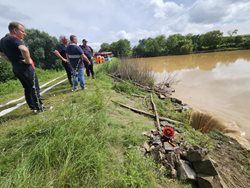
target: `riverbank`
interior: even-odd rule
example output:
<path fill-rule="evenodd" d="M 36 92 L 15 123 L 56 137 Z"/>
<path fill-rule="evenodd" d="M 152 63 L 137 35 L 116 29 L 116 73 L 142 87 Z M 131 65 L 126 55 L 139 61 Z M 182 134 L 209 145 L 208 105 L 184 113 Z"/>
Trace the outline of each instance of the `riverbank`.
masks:
<path fill-rule="evenodd" d="M 25 106 L 6 116 L 1 118 L 0 133 L 1 138 L 0 143 L 0 185 L 7 187 L 15 186 L 24 187 L 36 186 L 41 187 L 63 187 L 67 186 L 72 187 L 191 187 L 191 184 L 180 182 L 167 177 L 168 172 L 159 172 L 157 163 L 151 158 L 144 157 L 138 149 L 147 139 L 141 133 L 155 128 L 154 120 L 126 109 L 122 108 L 110 100 L 121 102 L 140 109 L 149 110 L 141 100 L 130 94 L 148 95 L 136 86 L 128 82 L 121 83 L 115 82 L 98 67 L 96 80 L 87 79 L 87 91 L 71 92 L 68 84 L 64 83 L 53 89 L 45 95 L 45 103 L 49 110 L 37 115 L 32 115 Z M 209 148 L 215 161 L 223 165 L 220 153 L 225 153 L 224 157 L 237 162 L 237 165 L 224 165 L 227 171 L 233 169 L 242 185 L 247 185 L 249 177 L 249 153 L 243 149 L 235 142 L 219 133 L 204 135 L 192 129 L 189 125 L 189 111 L 181 113 L 168 109 L 174 109 L 171 102 L 167 100 L 163 101 L 153 96 L 160 115 L 181 121 L 186 125 L 182 127 L 185 134 L 185 138 L 188 143 Z M 227 143 L 229 147 L 223 147 Z"/>
<path fill-rule="evenodd" d="M 151 58 L 134 59 L 128 60 L 131 62 L 138 62 L 142 67 L 145 65 L 150 68 L 157 81 L 160 82 L 168 77 L 169 75 L 173 77 L 175 82 L 173 86 L 176 91 L 174 94 L 175 97 L 180 99 L 194 108 L 200 110 L 205 111 L 224 122 L 231 128 L 237 128 L 241 135 L 247 139 L 250 139 L 250 130 L 249 123 L 250 119 L 248 113 L 250 109 L 250 104 L 248 99 L 250 94 L 250 78 L 249 74 L 250 64 L 250 50 L 240 50 L 242 51 L 220 52 L 179 56 L 171 56 Z"/>
<path fill-rule="evenodd" d="M 49 110 L 34 116 L 25 106 L 1 118 L 0 133 L 1 138 L 0 143 L 0 187 L 47 187 L 51 186 L 56 187 L 156 187 L 166 184 L 178 187 L 190 187 L 183 183 L 165 178 L 156 173 L 157 165 L 152 159 L 146 158 L 139 152 L 138 147 L 143 143 L 146 138 L 141 135 L 142 132 L 150 130 L 154 127 L 152 119 L 139 115 L 115 105 L 110 99 L 124 102 L 136 106 L 141 105 L 136 99 L 130 96 L 118 93 L 113 89 L 114 85 L 111 78 L 99 72 L 96 80 L 87 79 L 87 91 L 79 91 L 72 93 L 67 83 L 63 83 L 44 95 L 46 105 Z"/>

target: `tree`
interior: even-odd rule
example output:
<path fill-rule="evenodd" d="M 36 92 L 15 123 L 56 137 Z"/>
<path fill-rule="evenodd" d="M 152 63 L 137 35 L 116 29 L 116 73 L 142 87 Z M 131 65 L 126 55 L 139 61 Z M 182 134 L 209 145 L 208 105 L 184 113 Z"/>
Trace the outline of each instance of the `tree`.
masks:
<path fill-rule="evenodd" d="M 192 39 L 189 38 L 191 37 L 190 35 L 186 36 L 186 37 L 179 34 L 173 34 L 175 35 L 170 35 L 167 39 L 167 43 L 166 43 L 168 54 L 188 54 L 192 53 L 193 50 L 193 46 Z"/>
<path fill-rule="evenodd" d="M 178 54 L 189 54 L 193 52 L 193 47 L 192 40 L 190 39 L 183 39 L 179 41 L 178 42 L 178 50 L 179 48 Z"/>
<path fill-rule="evenodd" d="M 24 40 L 30 51 L 31 55 L 31 56 L 36 63 L 36 66 L 42 68 L 48 69 L 52 69 L 58 67 L 58 65 L 56 62 L 56 58 L 53 52 L 55 50 L 57 43 L 58 45 L 58 40 L 54 37 L 50 36 L 48 33 L 39 31 L 40 30 L 32 29 L 27 29 L 26 34 L 27 32 L 27 35 Z"/>
<path fill-rule="evenodd" d="M 12 71 L 12 67 L 10 62 L 6 59 L 0 56 L 0 82 L 5 82 L 9 80 L 14 79 L 15 77 Z"/>
<path fill-rule="evenodd" d="M 216 31 L 211 31 L 201 35 L 200 39 L 201 39 L 202 46 L 209 49 L 216 49 L 218 45 L 220 45 L 222 41 L 222 37 L 223 33 L 218 30 L 214 30 Z"/>
<path fill-rule="evenodd" d="M 127 57 L 131 56 L 131 49 L 130 42 L 126 39 L 121 39 L 115 42 L 111 43 L 110 48 L 114 55 L 114 56 L 119 57 Z"/>
<path fill-rule="evenodd" d="M 189 40 L 190 39 L 191 39 L 193 46 L 193 51 L 197 51 L 202 50 L 202 45 L 200 37 L 200 35 L 191 35 L 187 36 Z"/>
<path fill-rule="evenodd" d="M 167 49 L 166 49 L 168 54 L 179 54 L 179 48 L 180 46 L 178 44 L 179 41 L 184 39 L 185 37 L 179 34 L 173 34 L 175 35 L 171 35 L 167 38 L 166 43 L 166 45 Z"/>
<path fill-rule="evenodd" d="M 230 37 L 232 37 L 232 36 L 237 34 L 238 33 L 238 29 L 236 29 L 232 31 L 231 30 L 227 32 Z"/>
<path fill-rule="evenodd" d="M 250 35 L 248 35 L 244 36 L 244 38 L 243 47 L 247 49 L 250 49 Z"/>
<path fill-rule="evenodd" d="M 243 46 L 242 45 L 243 40 L 242 36 L 238 35 L 236 36 L 235 36 L 234 40 L 236 48 L 237 47 Z"/>
<path fill-rule="evenodd" d="M 164 35 L 161 35 L 155 38 L 150 38 L 139 40 L 139 44 L 135 47 L 133 48 L 133 52 L 134 56 L 145 57 L 151 57 L 163 55 L 165 54 L 166 40 L 166 39 Z"/>
<path fill-rule="evenodd" d="M 99 53 L 100 52 L 102 52 L 107 51 L 105 52 L 111 51 L 110 46 L 108 43 L 102 43 L 100 47 Z"/>
<path fill-rule="evenodd" d="M 158 54 L 161 55 L 166 55 L 166 39 L 165 35 L 159 35 L 161 36 L 157 36 L 155 39 L 156 43 L 157 42 L 159 50 L 158 48 Z"/>

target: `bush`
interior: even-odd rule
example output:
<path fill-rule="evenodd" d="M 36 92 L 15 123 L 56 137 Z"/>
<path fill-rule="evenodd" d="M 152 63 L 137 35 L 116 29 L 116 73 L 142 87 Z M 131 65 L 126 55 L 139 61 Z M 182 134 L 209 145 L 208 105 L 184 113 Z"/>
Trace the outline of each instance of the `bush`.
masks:
<path fill-rule="evenodd" d="M 0 58 L 0 82 L 5 82 L 9 80 L 14 79 L 15 77 L 12 71 L 12 67 L 10 62 L 3 58 Z"/>
<path fill-rule="evenodd" d="M 154 79 L 153 74 L 149 67 L 145 65 L 139 65 L 139 62 L 133 61 L 135 62 L 126 61 L 128 60 L 124 59 L 118 64 L 115 74 L 124 80 L 127 80 L 138 83 L 145 86 L 153 87 L 154 85 Z"/>

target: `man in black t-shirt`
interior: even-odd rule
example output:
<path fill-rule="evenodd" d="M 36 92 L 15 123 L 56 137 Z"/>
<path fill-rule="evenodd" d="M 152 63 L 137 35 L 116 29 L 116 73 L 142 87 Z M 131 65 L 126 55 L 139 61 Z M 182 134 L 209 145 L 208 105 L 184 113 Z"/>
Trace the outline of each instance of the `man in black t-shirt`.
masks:
<path fill-rule="evenodd" d="M 0 44 L 0 51 L 5 54 L 12 64 L 12 69 L 14 74 L 20 81 L 24 88 L 25 97 L 26 101 L 29 106 L 35 113 L 43 111 L 42 103 L 40 97 L 38 81 L 37 77 L 35 73 L 33 60 L 31 59 L 29 49 L 24 45 L 23 41 L 22 41 L 26 34 L 24 25 L 20 23 L 16 22 L 11 22 L 8 27 L 10 33 L 1 39 Z"/>
<path fill-rule="evenodd" d="M 64 67 L 67 74 L 68 80 L 71 86 L 73 86 L 72 79 L 72 69 L 70 64 L 67 59 L 66 54 L 66 50 L 68 42 L 66 37 L 64 36 L 60 36 L 60 43 L 57 47 L 57 48 L 54 52 L 55 55 L 62 60 L 62 64 Z"/>
<path fill-rule="evenodd" d="M 92 59 L 93 57 L 93 53 L 94 53 L 93 49 L 89 46 L 87 44 L 88 41 L 85 39 L 82 40 L 82 45 L 80 45 L 80 46 L 84 52 L 84 53 L 87 57 L 90 62 L 90 64 L 88 64 L 85 60 L 84 62 L 86 70 L 87 76 L 89 77 L 91 73 L 93 79 L 95 78 L 94 74 L 93 63 Z"/>

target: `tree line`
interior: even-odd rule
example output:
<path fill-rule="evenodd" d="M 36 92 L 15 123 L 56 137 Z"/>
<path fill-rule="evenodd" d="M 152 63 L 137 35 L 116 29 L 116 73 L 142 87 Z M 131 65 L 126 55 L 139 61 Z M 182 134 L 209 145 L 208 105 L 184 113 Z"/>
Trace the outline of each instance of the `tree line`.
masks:
<path fill-rule="evenodd" d="M 123 39 L 117 41 L 110 44 L 108 43 L 102 43 L 101 46 L 100 52 L 105 51 L 112 51 L 115 57 L 149 57 L 169 55 L 181 55 L 200 52 L 215 51 L 229 50 L 238 49 L 250 49 L 250 35 L 237 35 L 238 29 L 232 31 L 228 31 L 228 36 L 223 36 L 222 32 L 218 30 L 210 31 L 206 33 L 198 35 L 188 34 L 189 35 L 174 34 L 167 37 L 164 35 L 160 35 L 154 38 L 148 37 L 150 38 L 139 40 L 138 44 L 132 48 L 129 40 Z"/>
<path fill-rule="evenodd" d="M 198 35 L 188 34 L 189 35 L 174 34 L 167 37 L 164 35 L 160 35 L 154 38 L 150 38 L 144 39 L 139 40 L 138 44 L 132 48 L 129 40 L 125 39 L 121 39 L 117 41 L 110 44 L 108 43 L 102 43 L 101 46 L 100 52 L 105 51 L 112 51 L 115 57 L 152 57 L 157 56 L 172 55 L 187 54 L 206 51 L 211 51 L 235 49 L 250 49 L 250 35 L 237 35 L 238 30 L 229 31 L 227 36 L 223 36 L 222 32 L 218 30 L 214 30 L 203 34 Z M 35 62 L 38 68 L 49 69 L 62 69 L 62 66 L 60 60 L 56 58 L 53 52 L 58 44 L 59 42 L 57 38 L 49 35 L 48 33 L 34 29 L 27 29 L 26 32 L 27 34 L 24 40 L 24 42 L 30 50 L 31 56 Z M 0 82 L 8 80 L 13 78 L 11 67 L 8 61 L 1 58 L 0 65 Z"/>

